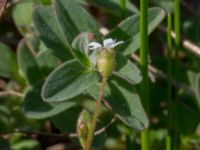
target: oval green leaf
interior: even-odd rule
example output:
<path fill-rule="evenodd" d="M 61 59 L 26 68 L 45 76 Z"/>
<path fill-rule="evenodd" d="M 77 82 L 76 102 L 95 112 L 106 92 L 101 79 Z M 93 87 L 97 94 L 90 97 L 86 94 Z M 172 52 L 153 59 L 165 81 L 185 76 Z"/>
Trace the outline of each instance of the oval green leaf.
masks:
<path fill-rule="evenodd" d="M 89 59 L 88 55 L 89 47 L 88 49 L 89 39 L 88 41 L 89 32 L 83 32 L 81 33 L 77 36 L 76 37 L 73 41 L 72 44 L 72 48 L 73 48 L 72 52 L 75 58 L 77 58 L 78 61 L 86 67 L 90 67 L 92 66 Z"/>
<path fill-rule="evenodd" d="M 63 33 L 59 25 L 52 8 L 49 6 L 40 6 L 36 8 L 35 9 L 33 13 L 33 21 L 39 35 L 39 36 L 45 44 L 46 46 L 52 50 L 53 54 L 59 58 L 64 61 L 72 58 L 72 55 L 68 47 L 67 42 Z"/>
<path fill-rule="evenodd" d="M 90 3 L 97 7 L 98 7 L 107 11 L 113 14 L 120 15 L 120 11 L 119 10 L 121 9 L 120 2 L 119 0 L 88 0 L 89 2 Z M 127 12 L 125 13 L 131 14 L 135 13 L 139 13 L 139 11 L 137 7 L 129 0 L 126 0 L 126 2 Z"/>
<path fill-rule="evenodd" d="M 126 44 L 124 44 L 118 47 L 125 55 L 130 55 L 132 54 L 139 48 L 140 44 L 140 35 L 139 31 L 140 27 L 140 16 L 141 15 L 137 14 L 127 18 L 123 21 L 114 29 L 107 35 L 107 37 L 111 37 L 114 39 L 125 41 Z M 156 7 L 154 8 L 150 8 L 148 12 L 148 34 L 152 33 L 155 28 L 159 25 L 164 18 L 165 16 L 165 12 L 163 9 Z"/>
<path fill-rule="evenodd" d="M 34 3 L 30 1 L 28 2 L 20 2 L 15 5 L 14 5 L 12 13 L 13 20 L 20 33 L 24 36 L 32 31 L 33 26 L 32 25 L 32 14 Z"/>
<path fill-rule="evenodd" d="M 44 119 L 52 117 L 59 114 L 68 109 L 76 105 L 76 104 L 75 100 L 72 100 L 59 103 L 48 103 L 42 100 L 41 95 L 41 93 L 42 83 L 38 83 L 27 93 L 24 99 L 23 106 L 24 111 L 27 117 L 35 119 Z"/>
<path fill-rule="evenodd" d="M 137 84 L 141 82 L 142 78 L 141 72 L 137 66 L 132 62 L 122 55 L 121 53 L 117 52 L 116 58 L 117 62 L 117 65 L 115 71 L 113 73 L 114 75 L 119 77 L 127 81 L 132 84 Z"/>
<path fill-rule="evenodd" d="M 141 82 L 142 78 L 141 71 L 139 69 L 133 62 L 129 61 L 128 61 L 126 65 L 125 65 L 119 70 L 112 73 L 117 76 L 126 80 L 132 84 L 137 84 Z"/>
<path fill-rule="evenodd" d="M 0 58 L 0 76 L 6 78 L 13 78 L 17 79 L 15 77 L 19 76 L 18 72 L 18 68 L 16 58 L 16 56 L 12 50 L 6 45 L 2 43 L 0 43 L 0 55 L 1 53 Z"/>
<path fill-rule="evenodd" d="M 98 40 L 100 40 L 100 34 L 98 30 L 99 28 L 99 26 L 92 16 L 78 3 L 77 4 L 76 0 L 56 0 L 54 6 L 58 20 L 59 23 L 63 30 L 65 36 L 69 44 L 71 44 L 75 37 L 82 32 L 90 31 L 91 30 L 95 35 Z"/>
<path fill-rule="evenodd" d="M 40 69 L 45 77 L 49 75 L 50 72 L 58 66 L 58 62 L 56 57 L 50 52 L 52 51 L 45 50 L 40 52 L 39 52 L 36 57 L 36 59 L 37 63 L 40 68 Z"/>
<path fill-rule="evenodd" d="M 80 94 L 86 90 L 89 86 L 95 83 L 99 80 L 99 76 L 97 72 L 93 70 L 89 70 L 81 65 L 78 61 L 72 60 L 63 64 L 53 71 L 47 79 L 43 87 L 42 92 L 42 96 L 45 101 L 50 102 L 58 102 L 67 100 L 76 96 Z"/>
<path fill-rule="evenodd" d="M 32 38 L 26 38 L 21 41 L 18 47 L 17 52 L 19 66 L 22 72 L 25 77 L 26 80 L 32 85 L 38 81 L 40 81 L 43 77 L 43 76 L 37 63 L 35 59 L 35 55 L 34 46 L 36 46 L 32 43 L 35 43 L 31 40 L 34 38 L 30 37 Z"/>

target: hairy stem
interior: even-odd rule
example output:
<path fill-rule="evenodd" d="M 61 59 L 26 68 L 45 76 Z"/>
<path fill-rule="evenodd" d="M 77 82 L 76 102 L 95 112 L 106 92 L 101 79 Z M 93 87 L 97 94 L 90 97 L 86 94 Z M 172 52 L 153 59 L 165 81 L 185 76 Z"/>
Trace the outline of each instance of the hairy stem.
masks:
<path fill-rule="evenodd" d="M 98 117 L 100 109 L 100 105 L 103 98 L 103 94 L 107 79 L 104 79 L 103 77 L 99 91 L 98 97 L 96 103 L 93 117 L 92 119 L 92 123 L 91 128 L 88 133 L 86 144 L 84 145 L 83 150 L 90 150 L 90 149 L 92 142 L 94 133 L 96 126 L 96 124 Z"/>

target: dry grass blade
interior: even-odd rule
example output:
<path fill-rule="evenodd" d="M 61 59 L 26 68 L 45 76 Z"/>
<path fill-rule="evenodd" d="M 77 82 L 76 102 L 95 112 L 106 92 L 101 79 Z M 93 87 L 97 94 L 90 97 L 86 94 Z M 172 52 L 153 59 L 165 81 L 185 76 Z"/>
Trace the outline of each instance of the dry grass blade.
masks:
<path fill-rule="evenodd" d="M 0 17 L 1 17 L 6 7 L 7 1 L 8 0 L 0 0 Z"/>

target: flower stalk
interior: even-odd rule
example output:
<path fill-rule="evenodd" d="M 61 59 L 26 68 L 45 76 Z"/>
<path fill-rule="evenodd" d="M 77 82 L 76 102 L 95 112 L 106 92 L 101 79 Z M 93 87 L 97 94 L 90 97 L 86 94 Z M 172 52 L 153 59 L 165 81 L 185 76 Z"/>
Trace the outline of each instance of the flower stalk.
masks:
<path fill-rule="evenodd" d="M 95 109 L 92 120 L 91 127 L 88 133 L 87 140 L 84 146 L 83 145 L 83 150 L 90 150 L 90 149 L 92 142 L 94 133 L 96 126 L 97 120 L 99 115 L 100 109 L 100 105 L 103 98 L 103 93 L 106 83 L 107 79 L 105 78 L 103 78 L 101 84 L 99 91 L 98 97 L 97 100 L 95 107 Z"/>

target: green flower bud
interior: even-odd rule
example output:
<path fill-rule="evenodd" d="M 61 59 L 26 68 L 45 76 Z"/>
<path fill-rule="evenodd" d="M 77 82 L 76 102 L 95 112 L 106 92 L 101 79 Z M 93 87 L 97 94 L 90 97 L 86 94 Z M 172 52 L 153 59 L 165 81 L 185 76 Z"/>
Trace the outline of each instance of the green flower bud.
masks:
<path fill-rule="evenodd" d="M 97 68 L 98 70 L 101 74 L 104 79 L 108 78 L 114 70 L 116 65 L 116 56 L 114 48 L 119 45 L 124 43 L 124 41 L 120 41 L 116 42 L 116 39 L 109 38 L 104 40 L 103 41 L 103 45 L 97 42 L 90 42 L 89 45 L 89 49 L 92 50 L 97 50 Z"/>
<path fill-rule="evenodd" d="M 91 128 L 92 117 L 90 113 L 86 110 L 84 109 L 80 114 L 79 119 L 78 117 L 77 128 L 77 134 L 79 138 L 79 140 L 82 146 L 84 146 L 86 141 L 87 141 L 87 139 L 88 133 Z"/>
<path fill-rule="evenodd" d="M 108 78 L 114 70 L 116 65 L 116 54 L 114 49 L 99 49 L 97 53 L 97 68 L 100 73 L 101 74 L 103 78 Z"/>

